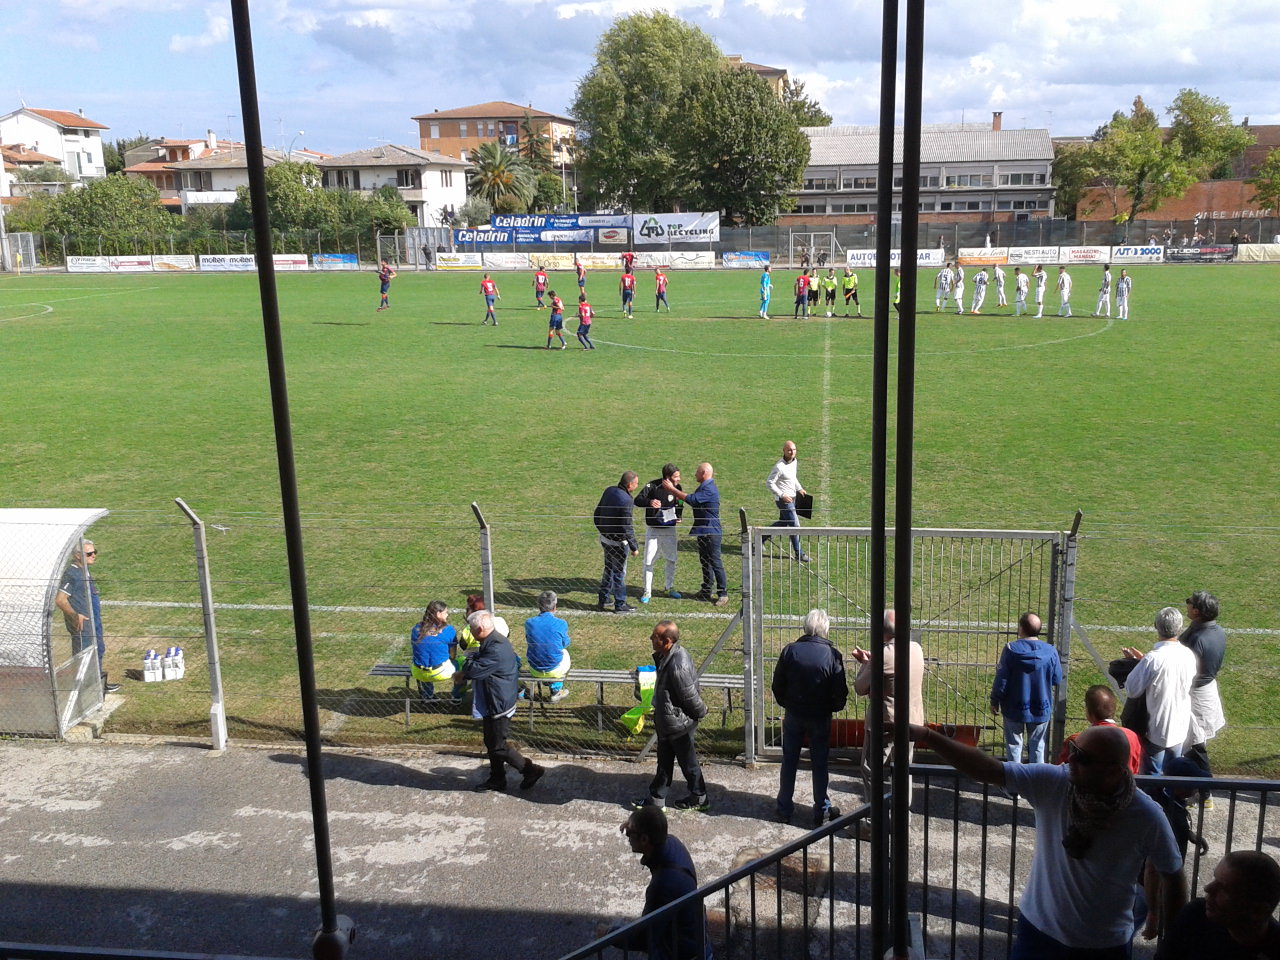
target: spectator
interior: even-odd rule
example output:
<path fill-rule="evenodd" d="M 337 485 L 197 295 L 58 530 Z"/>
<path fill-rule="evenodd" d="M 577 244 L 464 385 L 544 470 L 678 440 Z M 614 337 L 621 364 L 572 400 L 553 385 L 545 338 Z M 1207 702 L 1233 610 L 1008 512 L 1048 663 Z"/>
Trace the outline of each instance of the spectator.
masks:
<path fill-rule="evenodd" d="M 638 555 L 638 543 L 635 537 L 632 522 L 633 501 L 632 496 L 638 485 L 638 475 L 629 469 L 622 474 L 619 482 L 604 491 L 595 509 L 593 520 L 598 532 L 604 555 L 604 568 L 599 588 L 598 609 L 604 611 L 608 609 L 608 601 L 612 598 L 614 612 L 625 613 L 636 609 L 626 602 L 626 571 L 628 555 Z"/>
<path fill-rule="evenodd" d="M 1197 658 L 1198 669 L 1191 690 L 1191 724 L 1187 742 L 1189 747 L 1183 752 L 1211 772 L 1207 749 L 1207 740 L 1212 739 L 1225 724 L 1217 682 L 1217 677 L 1225 657 L 1226 637 L 1222 627 L 1218 624 L 1219 606 L 1217 598 L 1209 592 L 1202 590 L 1194 593 L 1186 599 L 1187 617 L 1191 622 L 1179 637 L 1180 642 L 1191 649 Z"/>
<path fill-rule="evenodd" d="M 1097 727 L 1084 730 L 1072 744 L 1068 768 L 1045 764 L 1003 763 L 977 749 L 963 745 L 934 730 L 913 724 L 909 735 L 970 778 L 1005 789 L 1026 799 L 1034 809 L 1036 825 L 1035 854 L 1019 906 L 1019 916 L 1010 960 L 1122 960 L 1131 956 L 1135 881 L 1148 858 L 1159 874 L 1162 916 L 1174 916 L 1185 901 L 1186 891 L 1174 838 L 1163 813 L 1151 798 L 1137 789 L 1128 767 L 1129 746 L 1120 730 Z"/>
<path fill-rule="evenodd" d="M 482 720 L 484 742 L 489 761 L 490 771 L 488 778 L 472 788 L 475 792 L 506 791 L 505 767 L 509 766 L 522 774 L 520 789 L 531 789 L 546 772 L 544 768 L 523 757 L 507 738 L 511 718 L 515 713 L 518 696 L 518 660 L 508 638 L 496 631 L 492 615 L 487 610 L 478 610 L 467 617 L 472 634 L 479 642 L 478 650 L 467 659 L 461 674 L 474 685 L 472 717 Z"/>
<path fill-rule="evenodd" d="M 1002 714 L 1006 748 L 1006 761 L 1022 762 L 1024 733 L 1027 741 L 1028 763 L 1045 763 L 1045 741 L 1055 698 L 1055 689 L 1064 680 L 1057 650 L 1047 642 L 1040 640 L 1041 620 L 1036 614 L 1027 611 L 1019 618 L 1016 639 L 1006 645 L 1000 657 L 990 695 L 990 706 L 993 717 Z"/>
<path fill-rule="evenodd" d="M 627 838 L 633 852 L 641 855 L 641 864 L 651 871 L 651 879 L 646 891 L 642 915 L 648 915 L 697 889 L 696 869 L 687 848 L 676 837 L 669 835 L 666 815 L 660 808 L 649 806 L 635 811 L 623 825 L 621 831 Z M 712 953 L 703 904 L 692 901 L 680 909 L 669 914 L 662 920 L 640 929 L 615 944 L 619 949 L 630 952 L 646 951 L 650 960 L 711 960 Z M 611 930 L 601 923 L 596 930 L 597 939 L 607 935 Z"/>
<path fill-rule="evenodd" d="M 411 629 L 412 675 L 416 681 L 420 698 L 427 701 L 435 697 L 435 683 L 451 679 L 457 670 L 451 655 L 457 644 L 457 630 L 448 623 L 448 608 L 443 601 L 433 600 L 428 605 L 421 620 Z"/>
<path fill-rule="evenodd" d="M 848 687 L 841 653 L 829 640 L 830 619 L 825 610 L 813 609 L 805 617 L 802 637 L 784 647 L 774 671 L 771 687 L 776 702 L 783 707 L 782 742 L 783 753 L 776 813 L 781 821 L 789 823 L 794 812 L 793 796 L 802 740 L 808 737 L 813 786 L 813 824 L 818 827 L 827 820 L 840 817 L 840 810 L 831 804 L 828 794 L 828 759 L 832 714 L 844 710 L 848 696 Z"/>
<path fill-rule="evenodd" d="M 1183 623 L 1182 615 L 1175 607 L 1164 607 L 1155 618 L 1157 641 L 1150 653 L 1145 656 L 1134 647 L 1123 648 L 1124 657 L 1140 661 L 1125 680 L 1125 690 L 1129 696 L 1146 696 L 1147 726 L 1143 733 L 1144 773 L 1160 775 L 1168 762 L 1180 756 L 1191 726 L 1190 694 L 1197 669 L 1196 655 L 1177 639 Z"/>
<path fill-rule="evenodd" d="M 657 771 L 650 785 L 648 796 L 635 802 L 637 808 L 649 806 L 663 807 L 673 780 L 674 765 L 677 761 L 689 787 L 690 794 L 673 805 L 676 809 L 706 811 L 709 807 L 705 782 L 695 749 L 696 724 L 709 712 L 699 692 L 697 671 L 687 650 L 679 644 L 679 631 L 675 621 L 663 620 L 656 625 L 650 637 L 656 670 L 652 699 L 656 746 Z"/>
<path fill-rule="evenodd" d="M 700 590 L 693 599 L 713 602 L 717 608 L 728 604 L 727 579 L 721 556 L 722 542 L 722 528 L 719 514 L 720 498 L 712 464 L 703 461 L 697 468 L 695 478 L 699 484 L 693 494 L 686 494 L 668 478 L 663 480 L 663 489 L 694 509 L 694 522 L 689 534 L 696 537 L 702 577 Z"/>
<path fill-rule="evenodd" d="M 472 613 L 486 608 L 483 596 L 476 594 L 467 595 L 464 616 L 465 620 L 462 632 L 458 636 L 456 644 L 450 651 L 456 667 L 460 671 L 468 655 L 478 649 L 479 641 L 472 635 L 469 619 Z M 452 698 L 455 705 L 460 704 L 468 686 L 460 672 L 456 672 L 453 677 L 454 683 Z M 502 635 L 510 637 L 508 622 L 501 616 L 493 615 L 495 630 Z"/>
<path fill-rule="evenodd" d="M 894 678 L 896 673 L 894 641 L 895 633 L 895 613 L 889 609 L 884 615 L 882 630 L 883 652 L 883 715 L 885 723 L 891 723 L 895 716 Z M 925 723 L 922 693 L 922 684 L 924 669 L 923 651 L 919 643 L 911 639 L 908 668 L 910 697 L 908 707 L 908 718 L 910 723 L 921 725 Z M 856 647 L 851 654 L 861 665 L 854 682 L 854 692 L 860 696 L 869 696 L 871 687 L 871 652 Z M 863 748 L 861 771 L 866 797 L 869 802 L 873 788 L 871 764 L 868 750 Z M 887 780 L 895 760 L 893 738 L 886 735 L 883 741 L 883 771 Z M 910 766 L 915 748 L 911 745 L 905 763 Z M 908 779 L 908 804 L 911 796 L 911 785 Z"/>
<path fill-rule="evenodd" d="M 537 601 L 540 614 L 526 621 L 524 626 L 527 646 L 527 660 L 530 674 L 537 680 L 550 680 L 550 702 L 557 702 L 565 697 L 568 691 L 564 680 L 571 668 L 569 649 L 571 642 L 566 621 L 556 615 L 558 597 L 554 591 L 548 590 L 539 594 Z"/>
<path fill-rule="evenodd" d="M 64 616 L 64 623 L 72 639 L 72 654 L 77 654 L 96 645 L 100 676 L 104 694 L 118 692 L 121 688 L 119 684 L 109 682 L 105 666 L 105 645 L 99 593 L 90 569 L 95 564 L 98 553 L 92 541 L 85 540 L 71 552 L 71 561 L 55 596 L 55 604 Z"/>
<path fill-rule="evenodd" d="M 1086 715 L 1091 727 L 1104 726 L 1116 727 L 1124 732 L 1130 746 L 1129 768 L 1131 773 L 1138 774 L 1141 770 L 1143 754 L 1141 739 L 1136 732 L 1126 727 L 1120 727 L 1115 720 L 1116 698 L 1110 687 L 1104 684 L 1099 684 L 1088 687 L 1084 700 Z M 1061 748 L 1057 763 L 1065 765 L 1068 761 L 1072 742 L 1080 735 L 1076 733 L 1067 737 Z"/>
<path fill-rule="evenodd" d="M 673 588 L 678 555 L 676 527 L 682 520 L 683 503 L 672 493 L 663 488 L 663 480 L 670 480 L 678 490 L 682 490 L 680 472 L 673 462 L 662 466 L 662 476 L 646 484 L 635 497 L 634 505 L 645 508 L 646 535 L 644 559 L 644 578 L 641 602 L 648 603 L 651 599 L 654 566 L 659 553 L 663 555 L 665 571 L 665 585 L 668 596 L 679 600 L 683 595 Z"/>
<path fill-rule="evenodd" d="M 1213 879 L 1205 886 L 1205 896 L 1188 903 L 1171 925 L 1157 952 L 1157 960 L 1277 960 L 1280 956 L 1280 927 L 1273 915 L 1280 902 L 1280 865 L 1268 854 L 1257 851 L 1233 851 L 1225 856 L 1214 870 Z"/>

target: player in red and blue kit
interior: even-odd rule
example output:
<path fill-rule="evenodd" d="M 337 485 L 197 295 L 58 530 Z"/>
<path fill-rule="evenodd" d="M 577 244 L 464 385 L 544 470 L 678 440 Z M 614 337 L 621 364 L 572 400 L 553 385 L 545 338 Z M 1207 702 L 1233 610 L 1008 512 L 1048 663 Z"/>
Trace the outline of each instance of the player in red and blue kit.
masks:
<path fill-rule="evenodd" d="M 495 301 L 501 299 L 496 283 L 490 279 L 490 274 L 485 272 L 480 288 L 486 302 L 486 314 L 482 324 L 486 324 L 492 318 L 494 327 L 498 325 L 494 308 Z"/>
<path fill-rule="evenodd" d="M 388 298 L 391 281 L 398 275 L 385 259 L 380 261 L 378 274 L 380 285 L 380 304 L 377 309 L 381 311 L 389 308 L 389 303 Z"/>
<path fill-rule="evenodd" d="M 580 293 L 585 293 L 585 285 L 586 279 L 585 268 L 575 255 L 574 260 L 574 264 L 576 271 L 578 285 L 580 289 Z"/>
<path fill-rule="evenodd" d="M 552 289 L 550 293 L 551 301 L 551 311 L 546 348 L 550 349 L 553 336 L 559 337 L 562 351 L 567 345 L 563 336 L 563 302 Z"/>
<path fill-rule="evenodd" d="M 668 312 L 670 312 L 670 307 L 666 297 L 667 283 L 667 276 L 661 270 L 661 268 L 655 268 L 655 313 L 659 310 L 662 305 L 666 305 Z"/>
<path fill-rule="evenodd" d="M 620 288 L 622 300 L 622 311 L 624 316 L 633 317 L 633 304 L 636 280 L 634 275 L 628 270 L 620 278 Z"/>
<path fill-rule="evenodd" d="M 584 349 L 594 349 L 594 345 L 589 336 L 590 328 L 594 312 L 587 300 L 585 294 L 580 294 L 578 307 L 579 319 L 579 325 L 577 331 L 577 337 L 582 344 Z"/>
<path fill-rule="evenodd" d="M 540 310 L 545 308 L 544 297 L 548 284 L 548 278 L 544 267 L 540 265 L 537 270 L 533 282 L 536 297 L 537 307 Z"/>

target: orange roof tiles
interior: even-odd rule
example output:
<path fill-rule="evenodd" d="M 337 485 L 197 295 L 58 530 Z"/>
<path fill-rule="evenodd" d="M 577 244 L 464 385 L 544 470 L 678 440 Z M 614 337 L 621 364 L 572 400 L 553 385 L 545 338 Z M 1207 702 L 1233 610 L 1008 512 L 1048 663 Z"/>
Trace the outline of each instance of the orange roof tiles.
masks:
<path fill-rule="evenodd" d="M 110 128 L 103 124 L 93 121 L 74 112 L 69 111 L 28 108 L 29 112 L 45 118 L 64 127 L 72 127 L 86 129 L 98 129 L 105 130 Z"/>

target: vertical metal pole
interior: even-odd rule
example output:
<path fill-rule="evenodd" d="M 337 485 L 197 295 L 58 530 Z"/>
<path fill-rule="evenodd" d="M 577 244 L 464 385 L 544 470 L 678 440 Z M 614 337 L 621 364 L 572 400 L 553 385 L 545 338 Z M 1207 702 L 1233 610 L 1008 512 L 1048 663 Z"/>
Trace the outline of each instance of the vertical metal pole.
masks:
<path fill-rule="evenodd" d="M 266 194 L 265 169 L 256 84 L 248 0 L 231 0 L 234 36 L 255 237 L 255 247 L 273 417 L 292 602 L 316 856 L 318 888 L 322 927 L 313 944 L 313 954 L 340 955 L 345 952 L 336 907 L 314 665 L 303 542 L 280 319 L 272 251 L 272 238 Z"/>
<path fill-rule="evenodd" d="M 924 0 L 907 0 L 902 155 L 903 192 L 902 197 L 901 289 L 899 321 L 896 433 L 894 601 L 896 621 L 895 648 L 895 705 L 892 838 L 892 897 L 893 953 L 896 958 L 907 958 L 909 934 L 907 904 L 909 873 L 908 846 L 910 771 L 907 759 L 910 753 L 909 714 L 911 676 L 907 666 L 910 662 L 913 547 L 913 463 L 917 280 L 918 211 L 920 166 L 924 19 Z"/>
<path fill-rule="evenodd" d="M 876 237 L 875 299 L 873 315 L 873 338 L 870 539 L 871 557 L 868 647 L 870 651 L 871 679 L 864 731 L 863 751 L 869 773 L 872 839 L 870 868 L 872 957 L 884 957 L 888 915 L 887 889 L 889 853 L 886 841 L 883 780 L 884 664 L 882 624 L 884 616 L 886 589 L 887 415 L 889 329 L 891 301 L 891 230 L 882 229 L 885 216 L 891 216 L 896 108 L 898 0 L 884 0 L 882 22 L 880 111 Z"/>
<path fill-rule="evenodd" d="M 225 750 L 227 737 L 225 711 L 211 582 L 208 566 L 207 547 L 204 523 L 181 498 L 175 498 L 175 502 L 192 523 L 195 554 L 200 588 L 209 676 L 211 701 L 210 716 L 212 745 L 215 750 Z"/>
<path fill-rule="evenodd" d="M 471 508 L 480 526 L 480 542 L 482 585 L 486 607 L 491 612 L 495 611 L 494 595 L 493 572 L 490 529 L 477 503 L 472 501 Z"/>
<path fill-rule="evenodd" d="M 1059 604 L 1060 614 L 1057 649 L 1064 669 L 1064 680 L 1059 690 L 1052 729 L 1053 743 L 1060 743 L 1065 734 L 1066 717 L 1069 676 L 1067 672 L 1071 653 L 1071 638 L 1075 623 L 1074 612 L 1074 598 L 1076 575 L 1078 532 L 1083 516 L 1082 511 L 1077 511 L 1070 531 L 1065 533 L 1065 554 L 1063 565 L 1062 585 Z"/>
<path fill-rule="evenodd" d="M 754 725 L 756 713 L 755 656 L 756 647 L 755 624 L 755 586 L 753 579 L 752 557 L 754 550 L 753 535 L 748 524 L 747 510 L 740 508 L 739 513 L 741 534 L 742 572 L 742 604 L 743 656 L 744 762 L 749 764 L 755 762 L 756 742 Z"/>

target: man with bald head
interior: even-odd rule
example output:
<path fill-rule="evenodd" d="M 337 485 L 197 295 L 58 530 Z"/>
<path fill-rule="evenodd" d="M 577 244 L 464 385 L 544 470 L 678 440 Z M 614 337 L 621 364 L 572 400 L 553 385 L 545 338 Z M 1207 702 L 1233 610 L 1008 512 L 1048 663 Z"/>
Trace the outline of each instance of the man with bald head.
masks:
<path fill-rule="evenodd" d="M 775 504 L 779 512 L 779 519 L 771 526 L 790 527 L 799 527 L 799 519 L 796 511 L 795 497 L 806 493 L 797 476 L 797 447 L 793 441 L 787 439 L 782 446 L 781 457 L 775 464 L 766 481 L 767 488 L 775 500 Z M 793 554 L 799 563 L 809 563 L 809 557 L 802 548 L 798 534 L 790 537 Z"/>
<path fill-rule="evenodd" d="M 1022 762 L 1024 735 L 1027 743 L 1028 763 L 1045 763 L 1045 739 L 1055 699 L 1055 690 L 1064 680 L 1058 653 L 1052 645 L 1040 639 L 1041 621 L 1037 614 L 1027 611 L 1020 616 L 1017 628 L 1017 638 L 1006 645 L 1000 657 L 990 696 L 990 706 L 993 716 L 1002 714 L 1006 748 L 1006 760 Z"/>
<path fill-rule="evenodd" d="M 1036 843 L 1030 873 L 1020 901 L 1017 929 L 1009 960 L 1127 960 L 1131 955 L 1135 879 L 1148 858 L 1159 876 L 1163 917 L 1175 917 L 1187 899 L 1181 859 L 1171 828 L 1159 806 L 1136 786 L 1129 768 L 1130 746 L 1122 730 L 1108 726 L 1089 727 L 1073 741 L 1067 766 L 1005 762 L 923 726 L 911 724 L 910 737 L 970 778 L 1003 788 L 1027 800 L 1035 811 Z"/>
<path fill-rule="evenodd" d="M 695 477 L 699 485 L 692 494 L 686 493 L 665 477 L 662 484 L 664 491 L 693 507 L 694 520 L 690 534 L 696 537 L 702 577 L 701 588 L 693 599 L 712 601 L 717 608 L 728 604 L 726 575 L 721 556 L 722 527 L 719 514 L 720 496 L 714 480 L 713 466 L 708 461 L 698 464 Z"/>

